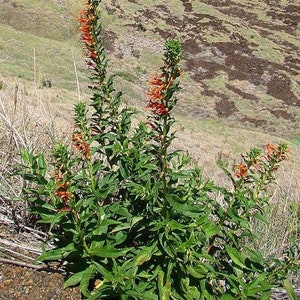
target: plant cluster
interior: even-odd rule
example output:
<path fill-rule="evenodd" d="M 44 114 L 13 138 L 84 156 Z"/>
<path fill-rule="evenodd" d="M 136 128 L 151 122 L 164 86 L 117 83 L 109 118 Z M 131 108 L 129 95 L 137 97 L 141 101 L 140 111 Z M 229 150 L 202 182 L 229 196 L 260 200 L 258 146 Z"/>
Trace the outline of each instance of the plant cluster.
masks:
<path fill-rule="evenodd" d="M 232 181 L 232 188 L 221 187 L 203 178 L 201 170 L 197 167 L 191 167 L 189 158 L 179 151 L 171 150 L 171 144 L 175 137 L 172 127 L 174 120 L 172 113 L 177 101 L 175 94 L 179 89 L 179 77 L 183 74 L 180 64 L 182 57 L 181 44 L 175 40 L 167 40 L 164 51 L 164 63 L 158 73 L 150 79 L 146 107 L 149 112 L 147 120 L 134 127 L 130 123 L 135 111 L 121 106 L 121 93 L 114 89 L 114 76 L 108 74 L 108 61 L 101 35 L 99 0 L 87 0 L 79 18 L 82 41 L 85 47 L 86 63 L 90 72 L 92 97 L 89 107 L 83 103 L 76 104 L 74 110 L 74 129 L 71 140 L 72 148 L 60 143 L 56 144 L 52 153 L 52 161 L 46 162 L 43 154 L 22 151 L 23 163 L 21 172 L 28 185 L 24 189 L 32 213 L 38 216 L 40 223 L 48 224 L 50 241 L 55 247 L 51 250 L 45 250 L 37 261 L 59 261 L 64 263 L 69 275 L 65 282 L 65 287 L 79 284 L 84 298 L 95 299 L 269 299 L 272 287 L 284 284 L 292 297 L 293 292 L 286 278 L 287 270 L 295 265 L 296 259 L 293 255 L 285 261 L 264 258 L 252 245 L 253 235 L 250 224 L 254 218 L 266 222 L 264 208 L 268 203 L 267 185 L 273 180 L 274 172 L 287 156 L 287 146 L 283 144 L 276 147 L 269 144 L 265 153 L 255 147 L 242 157 L 242 161 L 232 173 L 222 161 L 218 163 Z"/>

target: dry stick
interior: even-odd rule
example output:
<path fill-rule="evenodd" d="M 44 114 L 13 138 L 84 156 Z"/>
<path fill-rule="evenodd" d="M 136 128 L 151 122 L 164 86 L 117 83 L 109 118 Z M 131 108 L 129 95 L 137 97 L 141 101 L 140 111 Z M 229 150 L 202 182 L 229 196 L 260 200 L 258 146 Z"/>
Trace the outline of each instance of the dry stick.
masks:
<path fill-rule="evenodd" d="M 42 241 L 44 241 L 44 239 L 48 237 L 48 234 L 30 227 L 20 224 L 16 225 L 14 221 L 6 217 L 1 216 L 1 211 L 0 214 L 0 221 L 4 223 L 4 224 L 11 225 L 15 225 L 20 228 L 24 230 L 28 231 L 34 235 L 34 236 Z"/>
<path fill-rule="evenodd" d="M 77 68 L 76 66 L 74 54 L 72 48 L 71 51 L 73 62 L 75 74 L 77 86 L 78 97 L 79 103 L 81 100 L 81 96 L 80 87 L 78 75 Z"/>
<path fill-rule="evenodd" d="M 0 246 L 0 254 L 1 252 L 5 255 L 7 254 L 3 252 L 8 252 L 9 254 L 15 258 L 28 260 L 34 261 L 35 259 L 31 257 L 18 252 L 12 250 L 7 248 L 4 248 Z M 9 256 L 8 254 L 7 256 Z"/>
<path fill-rule="evenodd" d="M 0 99 L 1 110 L 2 108 L 3 113 L 0 113 L 0 117 L 5 121 L 6 125 L 13 134 L 13 137 L 15 141 L 17 148 L 19 145 L 17 141 L 18 140 L 22 142 L 24 145 L 24 141 L 23 138 L 22 138 L 17 130 L 13 125 L 13 123 L 11 119 L 9 118 L 8 114 L 5 109 L 2 101 Z"/>
<path fill-rule="evenodd" d="M 12 260 L 8 259 L 0 258 L 0 264 L 10 264 L 18 266 L 23 267 L 34 269 L 38 271 L 44 271 L 63 274 L 65 273 L 65 270 L 62 268 L 52 268 L 45 265 L 36 265 L 28 263 L 17 261 Z"/>
<path fill-rule="evenodd" d="M 34 76 L 34 82 L 35 92 L 36 90 L 37 78 L 36 63 L 36 49 L 34 45 L 33 54 L 33 60 Z"/>
<path fill-rule="evenodd" d="M 1 244 L 15 248 L 18 248 L 32 252 L 32 253 L 40 255 L 42 253 L 41 250 L 34 248 L 29 247 L 19 244 L 5 240 L 0 238 L 0 244 Z"/>
<path fill-rule="evenodd" d="M 19 94 L 17 95 L 18 101 L 18 102 L 22 103 L 22 105 L 26 107 L 29 117 L 36 120 L 35 122 L 39 125 L 41 126 L 43 124 L 39 121 L 38 123 L 39 118 L 40 120 L 40 115 L 36 113 L 32 107 L 32 105 L 28 104 Z M 7 82 L 6 83 L 12 91 L 15 88 Z M 2 111 L 3 109 L 3 103 L 2 105 Z"/>
<path fill-rule="evenodd" d="M 7 264 L 12 264 L 23 267 L 26 267 L 38 270 L 46 269 L 48 268 L 44 265 L 42 266 L 40 265 L 36 265 L 32 264 L 19 261 L 12 260 L 3 258 L 0 258 L 0 263 Z"/>

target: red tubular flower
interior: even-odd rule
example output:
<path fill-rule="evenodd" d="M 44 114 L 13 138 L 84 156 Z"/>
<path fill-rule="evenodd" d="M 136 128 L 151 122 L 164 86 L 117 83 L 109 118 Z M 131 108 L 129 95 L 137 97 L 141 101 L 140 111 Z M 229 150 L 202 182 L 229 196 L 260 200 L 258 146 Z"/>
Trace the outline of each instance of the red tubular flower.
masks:
<path fill-rule="evenodd" d="M 84 4 L 87 8 L 82 10 L 81 11 L 78 18 L 80 25 L 79 29 L 81 32 L 80 39 L 84 44 L 86 48 L 87 52 L 87 56 L 89 59 L 87 63 L 88 68 L 94 69 L 95 65 L 95 61 L 97 58 L 97 54 L 94 46 L 95 44 L 92 33 L 92 26 L 95 19 L 94 15 L 97 13 L 95 8 L 87 1 L 85 1 Z"/>
<path fill-rule="evenodd" d="M 266 158 L 268 161 L 272 159 L 273 159 L 278 163 L 284 160 L 288 159 L 288 154 L 287 149 L 279 146 L 280 147 L 277 147 L 272 144 L 267 144 L 266 147 L 266 151 L 267 153 Z"/>
<path fill-rule="evenodd" d="M 164 74 L 160 74 L 150 78 L 149 83 L 150 86 L 154 86 L 149 88 L 147 95 L 149 99 L 148 104 L 147 102 L 146 108 L 150 109 L 151 110 L 153 114 L 160 116 L 168 115 L 169 114 L 168 109 L 164 104 L 162 101 L 165 92 L 168 87 L 168 86 L 162 79 L 164 76 Z"/>
<path fill-rule="evenodd" d="M 57 196 L 62 199 L 65 203 L 68 202 L 69 199 L 72 198 L 73 195 L 69 192 L 65 190 L 61 189 L 60 189 L 56 191 L 55 194 Z"/>
<path fill-rule="evenodd" d="M 88 160 L 89 160 L 91 155 L 90 146 L 83 138 L 81 133 L 73 133 L 72 137 L 72 141 L 75 147 L 79 152 L 83 154 L 84 157 Z"/>
<path fill-rule="evenodd" d="M 59 210 L 60 212 L 63 211 L 67 211 L 67 212 L 71 211 L 71 209 L 68 204 L 69 200 L 73 197 L 73 195 L 69 190 L 69 182 L 66 182 L 66 178 L 64 178 L 64 176 L 60 171 L 55 175 L 54 180 L 55 180 L 57 189 L 56 190 L 54 193 L 55 195 L 63 201 L 61 210 L 60 208 Z"/>
<path fill-rule="evenodd" d="M 149 84 L 154 85 L 163 85 L 164 83 L 161 79 L 163 76 L 163 74 L 159 74 L 159 75 L 154 76 L 150 78 L 149 83 Z"/>
<path fill-rule="evenodd" d="M 150 108 L 154 114 L 161 116 L 166 115 L 170 114 L 168 113 L 168 109 L 166 108 L 164 104 L 157 102 L 149 101 L 146 107 L 146 108 Z"/>
<path fill-rule="evenodd" d="M 236 171 L 234 175 L 235 177 L 239 178 L 243 177 L 243 178 L 247 176 L 248 170 L 247 166 L 243 164 L 240 164 L 235 167 Z"/>
<path fill-rule="evenodd" d="M 268 157 L 271 157 L 274 153 L 276 150 L 277 149 L 275 145 L 271 144 L 267 144 L 266 147 L 266 149 Z"/>

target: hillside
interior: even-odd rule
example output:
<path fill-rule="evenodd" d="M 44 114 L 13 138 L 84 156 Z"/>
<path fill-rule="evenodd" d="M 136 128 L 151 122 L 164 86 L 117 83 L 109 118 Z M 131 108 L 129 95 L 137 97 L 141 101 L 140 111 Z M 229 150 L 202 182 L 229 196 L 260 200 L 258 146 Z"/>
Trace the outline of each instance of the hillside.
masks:
<path fill-rule="evenodd" d="M 125 100 L 133 104 L 143 106 L 143 94 L 148 76 L 156 70 L 160 63 L 163 41 L 168 38 L 177 38 L 182 41 L 185 54 L 184 68 L 186 72 L 179 104 L 179 113 L 204 122 L 211 120 L 232 127 L 247 128 L 265 132 L 280 137 L 288 137 L 299 143 L 300 129 L 300 81 L 299 72 L 300 36 L 299 13 L 300 5 L 293 1 L 250 1 L 241 0 L 211 1 L 173 0 L 166 6 L 163 1 L 155 1 L 155 4 L 140 0 L 129 1 L 103 1 L 103 15 L 104 33 L 111 58 L 112 68 L 120 78 L 120 88 L 127 88 Z M 80 51 L 80 46 L 77 42 L 76 15 L 81 5 L 80 1 L 51 0 L 47 1 L 1 0 L 0 5 L 0 46 L 0 62 L 1 74 L 20 77 L 29 80 L 33 78 L 33 57 L 35 49 L 39 82 L 47 79 L 51 80 L 54 87 L 72 89 L 76 89 L 73 62 L 77 64 L 79 77 L 82 88 L 85 92 L 85 72 Z"/>

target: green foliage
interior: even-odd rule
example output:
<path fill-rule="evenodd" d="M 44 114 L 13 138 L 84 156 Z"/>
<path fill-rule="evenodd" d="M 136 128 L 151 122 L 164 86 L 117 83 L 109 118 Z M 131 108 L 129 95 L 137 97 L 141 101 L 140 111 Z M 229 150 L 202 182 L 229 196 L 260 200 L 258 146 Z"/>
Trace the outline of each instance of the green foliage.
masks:
<path fill-rule="evenodd" d="M 64 262 L 69 275 L 65 282 L 65 287 L 79 284 L 84 298 L 91 299 L 248 299 L 269 299 L 271 288 L 282 283 L 293 296 L 292 288 L 286 279 L 287 270 L 297 263 L 293 255 L 285 262 L 265 258 L 250 245 L 255 238 L 250 228 L 250 222 L 254 219 L 265 221 L 264 208 L 268 203 L 267 184 L 273 181 L 273 174 L 280 162 L 286 158 L 287 145 L 268 145 L 266 154 L 255 148 L 242 158 L 243 162 L 237 166 L 234 174 L 220 161 L 219 165 L 232 181 L 232 188 L 221 187 L 203 178 L 201 170 L 197 167 L 189 167 L 190 159 L 180 152 L 169 149 L 175 137 L 172 127 L 174 120 L 171 113 L 177 101 L 175 94 L 180 89 L 178 79 L 182 73 L 180 66 L 182 51 L 179 41 L 170 40 L 165 43 L 164 63 L 158 75 L 150 80 L 147 108 L 150 112 L 147 123 L 141 122 L 135 129 L 131 125 L 132 110 L 121 107 L 121 93 L 114 90 L 114 77 L 107 74 L 107 59 L 102 40 L 98 9 L 99 1 L 88 1 L 86 10 L 81 13 L 81 38 L 87 49 L 87 64 L 91 72 L 91 88 L 93 96 L 89 107 L 82 103 L 76 104 L 74 110 L 75 128 L 72 137 L 73 150 L 62 144 L 55 145 L 50 163 L 46 163 L 43 154 L 35 155 L 26 151 L 22 153 L 24 164 L 21 171 L 25 180 L 32 183 L 24 189 L 32 213 L 38 216 L 39 222 L 48 224 L 50 239 L 55 248 L 51 250 L 44 250 L 38 261 L 57 261 Z"/>

